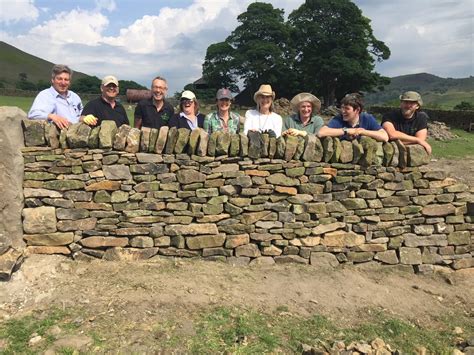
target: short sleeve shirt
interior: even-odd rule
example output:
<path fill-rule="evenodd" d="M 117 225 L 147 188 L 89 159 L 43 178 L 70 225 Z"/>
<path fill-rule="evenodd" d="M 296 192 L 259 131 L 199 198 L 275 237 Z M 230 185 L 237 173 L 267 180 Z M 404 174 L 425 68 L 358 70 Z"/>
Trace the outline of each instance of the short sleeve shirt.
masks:
<path fill-rule="evenodd" d="M 210 134 L 217 131 L 220 131 L 232 133 L 232 134 L 239 133 L 240 117 L 239 115 L 233 112 L 229 112 L 229 118 L 226 124 L 219 116 L 218 111 L 210 112 L 206 117 L 205 116 L 203 129 L 207 131 Z"/>
<path fill-rule="evenodd" d="M 113 107 L 101 97 L 90 101 L 85 105 L 82 113 L 84 116 L 90 114 L 94 115 L 98 120 L 97 125 L 100 125 L 102 121 L 107 120 L 111 120 L 115 122 L 118 128 L 119 127 L 124 124 L 129 125 L 129 121 L 125 110 L 123 106 L 119 102 L 115 102 L 115 106 Z"/>
<path fill-rule="evenodd" d="M 373 131 L 378 131 L 382 129 L 381 125 L 377 122 L 374 116 L 366 112 L 362 112 L 359 116 L 359 121 L 356 126 L 352 126 L 346 121 L 344 121 L 342 115 L 340 114 L 334 117 L 329 121 L 328 126 L 330 128 L 345 128 L 343 127 L 350 128 L 362 128 Z M 346 133 L 341 139 L 346 140 L 351 140 Z"/>
<path fill-rule="evenodd" d="M 149 99 L 142 100 L 136 105 L 134 116 L 135 120 L 141 118 L 142 120 L 142 127 L 147 127 L 159 129 L 163 126 L 169 126 L 169 120 L 173 117 L 174 113 L 174 107 L 165 100 L 163 105 L 158 112 L 155 105 L 154 106 L 153 98 Z"/>
<path fill-rule="evenodd" d="M 417 132 L 423 129 L 427 129 L 428 115 L 424 112 L 416 111 L 414 115 L 411 119 L 406 119 L 402 114 L 401 110 L 399 109 L 384 114 L 382 120 L 382 124 L 386 122 L 392 123 L 394 127 L 397 131 L 402 132 L 406 134 L 411 136 L 415 136 Z"/>
<path fill-rule="evenodd" d="M 319 116 L 315 115 L 311 117 L 310 121 L 305 125 L 302 124 L 298 114 L 294 114 L 287 117 L 283 120 L 283 126 L 282 130 L 283 132 L 291 128 L 301 130 L 311 134 L 317 134 L 324 123 L 323 119 Z"/>

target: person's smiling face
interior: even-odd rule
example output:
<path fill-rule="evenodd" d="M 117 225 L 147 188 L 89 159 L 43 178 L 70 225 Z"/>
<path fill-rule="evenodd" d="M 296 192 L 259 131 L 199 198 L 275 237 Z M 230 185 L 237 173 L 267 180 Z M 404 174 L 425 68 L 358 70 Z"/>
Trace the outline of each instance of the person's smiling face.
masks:
<path fill-rule="evenodd" d="M 62 72 L 51 79 L 51 82 L 53 87 L 59 94 L 64 95 L 66 94 L 70 85 L 70 74 L 66 72 Z"/>

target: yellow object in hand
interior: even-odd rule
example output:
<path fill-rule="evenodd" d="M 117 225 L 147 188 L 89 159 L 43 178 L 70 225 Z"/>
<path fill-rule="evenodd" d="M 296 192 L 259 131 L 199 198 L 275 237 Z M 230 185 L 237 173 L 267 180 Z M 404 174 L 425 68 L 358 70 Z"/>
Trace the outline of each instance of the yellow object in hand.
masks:
<path fill-rule="evenodd" d="M 85 121 L 83 122 L 89 125 L 95 125 L 97 123 L 97 119 L 94 115 L 90 114 L 89 114 L 85 116 L 83 121 Z"/>

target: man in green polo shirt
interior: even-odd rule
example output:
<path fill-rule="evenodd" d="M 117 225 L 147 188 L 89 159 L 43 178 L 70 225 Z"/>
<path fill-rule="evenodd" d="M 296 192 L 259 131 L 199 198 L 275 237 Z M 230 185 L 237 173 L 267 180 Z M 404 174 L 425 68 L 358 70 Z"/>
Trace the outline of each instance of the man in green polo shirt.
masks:
<path fill-rule="evenodd" d="M 283 121 L 282 135 L 297 136 L 306 136 L 308 133 L 316 135 L 324 124 L 323 119 L 316 114 L 320 111 L 321 104 L 320 100 L 315 96 L 309 93 L 298 93 L 291 101 L 292 110 L 296 113 L 286 118 Z"/>

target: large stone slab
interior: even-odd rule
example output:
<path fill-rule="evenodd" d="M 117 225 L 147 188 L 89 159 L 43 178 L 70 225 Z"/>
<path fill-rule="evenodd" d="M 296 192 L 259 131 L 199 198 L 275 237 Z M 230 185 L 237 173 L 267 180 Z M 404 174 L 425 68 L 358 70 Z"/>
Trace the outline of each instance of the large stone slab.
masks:
<path fill-rule="evenodd" d="M 159 249 L 158 247 L 142 249 L 140 248 L 131 248 L 114 247 L 106 249 L 103 259 L 111 261 L 132 261 L 145 260 L 150 258 L 154 256 L 158 253 Z"/>
<path fill-rule="evenodd" d="M 88 147 L 88 141 L 89 135 L 91 131 L 91 127 L 86 124 L 81 122 L 70 125 L 67 131 L 66 137 L 68 146 L 71 148 L 84 148 Z"/>
<path fill-rule="evenodd" d="M 339 265 L 339 261 L 337 260 L 336 256 L 330 253 L 324 252 L 312 252 L 310 258 L 310 264 L 314 266 L 321 267 L 328 267 L 333 268 L 338 266 Z"/>
<path fill-rule="evenodd" d="M 120 151 L 124 151 L 126 146 L 128 134 L 130 133 L 131 127 L 128 125 L 121 125 L 117 130 L 116 134 L 114 138 L 114 142 L 113 146 L 114 150 Z"/>
<path fill-rule="evenodd" d="M 325 234 L 323 239 L 321 240 L 321 244 L 326 246 L 333 247 L 352 247 L 360 245 L 365 242 L 365 238 L 363 235 L 359 235 L 353 232 L 336 231 L 330 232 Z"/>
<path fill-rule="evenodd" d="M 167 126 L 162 126 L 159 131 L 155 146 L 155 152 L 158 154 L 162 154 L 164 149 L 166 145 L 168 135 L 169 127 Z"/>
<path fill-rule="evenodd" d="M 0 112 L 2 116 L 2 120 L 9 117 L 10 119 L 16 116 L 23 118 L 24 118 L 22 122 L 23 127 L 24 143 L 26 147 L 33 146 L 42 146 L 46 144 L 45 135 L 45 121 L 34 120 L 30 120 L 26 119 L 26 113 L 24 117 L 18 112 L 12 112 L 13 108 L 8 107 Z"/>
<path fill-rule="evenodd" d="M 302 156 L 302 160 L 312 162 L 319 162 L 322 160 L 323 154 L 323 148 L 321 142 L 318 137 L 312 134 L 308 134 L 305 138 L 306 141 L 305 150 Z"/>
<path fill-rule="evenodd" d="M 231 135 L 227 132 L 220 132 L 220 133 L 217 138 L 216 147 L 216 156 L 224 155 L 228 155 L 229 153 L 229 149 L 231 141 Z"/>
<path fill-rule="evenodd" d="M 54 207 L 50 207 L 42 206 L 43 207 L 31 208 L 25 208 L 22 213 L 23 217 L 23 228 L 25 232 L 29 234 L 46 233 L 53 233 L 57 231 L 56 220 L 56 215 Z"/>
<path fill-rule="evenodd" d="M 176 154 L 180 154 L 184 152 L 189 140 L 190 133 L 191 133 L 189 129 L 183 128 L 179 128 L 177 132 L 177 136 L 175 145 L 174 149 L 174 153 Z"/>
<path fill-rule="evenodd" d="M 165 235 L 176 236 L 181 235 L 185 236 L 192 235 L 200 235 L 207 234 L 214 235 L 219 233 L 216 224 L 206 223 L 195 223 L 187 225 L 167 225 L 165 228 Z"/>
<path fill-rule="evenodd" d="M 24 238 L 28 245 L 47 246 L 54 246 L 67 245 L 71 244 L 74 240 L 74 232 L 66 232 L 64 233 L 58 232 L 56 233 L 52 233 L 32 234 L 24 235 Z"/>
<path fill-rule="evenodd" d="M 99 134 L 99 148 L 112 148 L 113 146 L 114 138 L 117 131 L 117 127 L 115 121 L 109 120 L 104 120 L 101 124 L 101 128 Z"/>
<path fill-rule="evenodd" d="M 129 166 L 127 165 L 123 165 L 117 164 L 115 165 L 105 165 L 102 169 L 104 173 L 106 179 L 111 180 L 128 180 L 132 179 L 132 175 L 131 175 Z"/>
<path fill-rule="evenodd" d="M 248 137 L 249 142 L 248 149 L 248 156 L 253 159 L 257 159 L 261 157 L 262 157 L 264 146 L 263 138 L 261 133 L 257 131 L 249 131 L 247 135 Z"/>
<path fill-rule="evenodd" d="M 85 247 L 90 248 L 95 248 L 116 247 L 123 247 L 129 244 L 128 238 L 122 237 L 115 237 L 95 236 L 91 236 L 93 237 L 88 237 L 80 240 L 80 244 Z"/>
<path fill-rule="evenodd" d="M 407 165 L 411 167 L 414 167 L 428 164 L 430 160 L 430 156 L 427 152 L 422 146 L 417 144 L 412 144 L 414 145 L 410 145 L 406 146 L 407 150 Z"/>
<path fill-rule="evenodd" d="M 221 233 L 216 235 L 202 235 L 198 236 L 186 237 L 186 243 L 188 248 L 192 250 L 199 249 L 218 247 L 223 246 L 226 238 L 225 234 Z"/>
<path fill-rule="evenodd" d="M 131 153 L 136 153 L 139 151 L 140 145 L 141 131 L 137 128 L 131 128 L 127 136 L 126 143 L 125 151 Z"/>
<path fill-rule="evenodd" d="M 16 250 L 11 248 L 4 253 L 0 254 L 0 281 L 8 281 L 10 278 L 12 273 L 21 263 L 23 259 L 23 255 L 21 251 Z"/>

